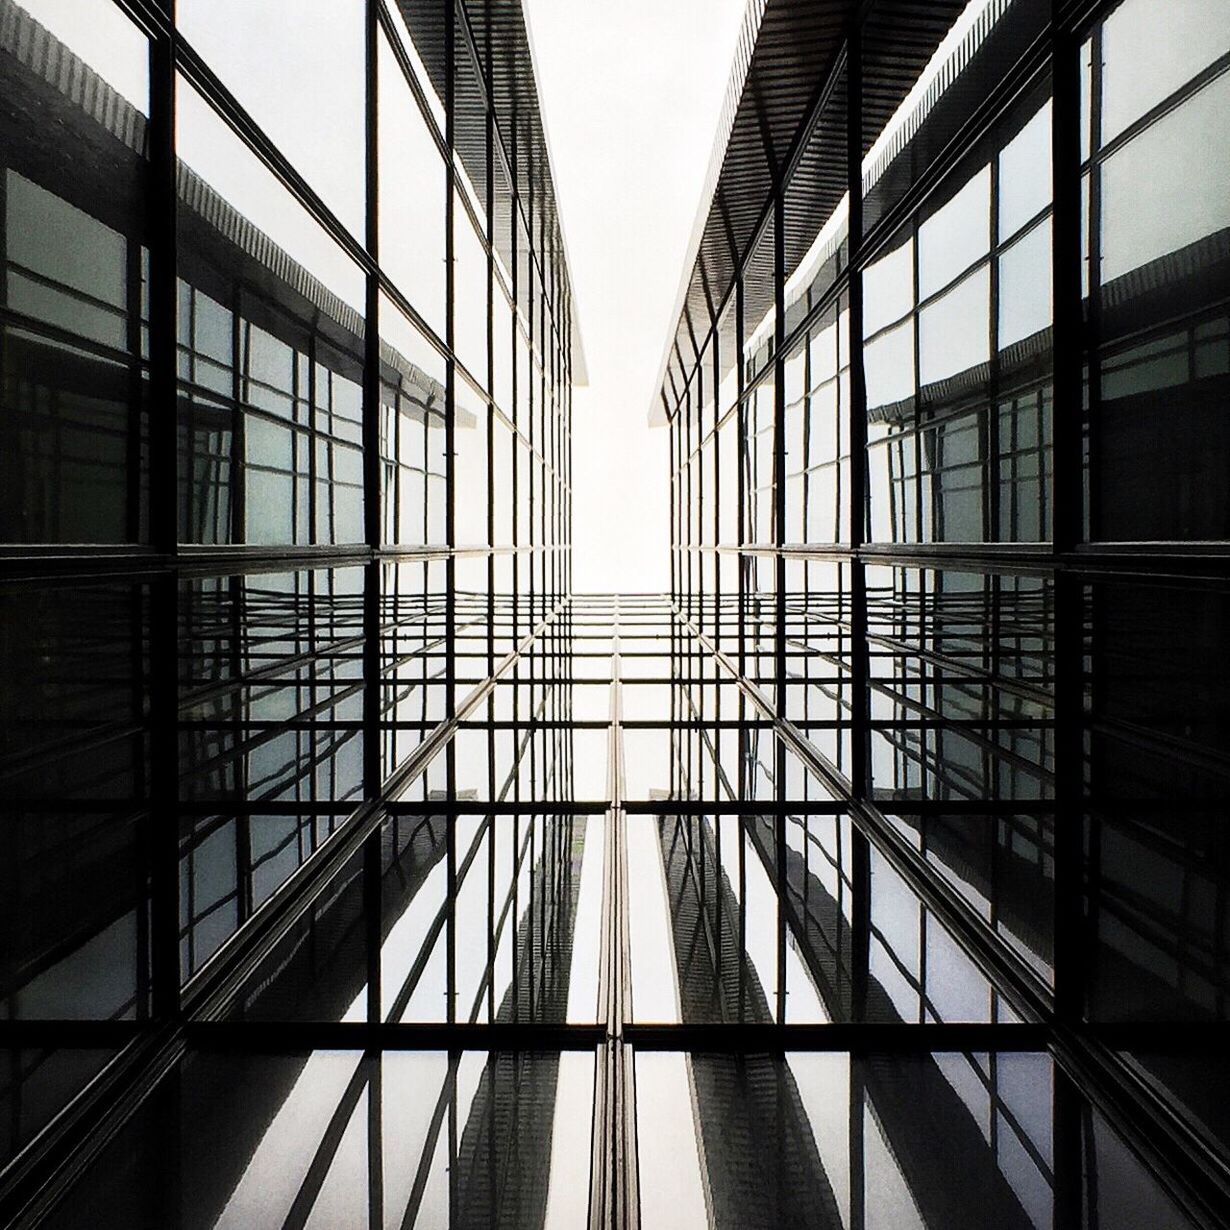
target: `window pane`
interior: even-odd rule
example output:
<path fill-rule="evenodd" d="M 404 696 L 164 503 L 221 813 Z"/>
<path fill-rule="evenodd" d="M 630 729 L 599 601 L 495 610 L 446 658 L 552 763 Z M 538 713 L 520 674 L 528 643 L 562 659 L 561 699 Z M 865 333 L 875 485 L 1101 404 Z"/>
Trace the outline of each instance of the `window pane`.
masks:
<path fill-rule="evenodd" d="M 919 297 L 924 300 L 945 286 L 989 249 L 990 187 L 990 167 L 985 167 L 919 228 Z"/>
<path fill-rule="evenodd" d="M 267 545 L 358 542 L 362 540 L 361 477 L 357 448 L 361 438 L 364 279 L 360 271 L 187 83 L 179 82 L 178 135 L 185 170 L 180 180 L 178 324 L 180 540 L 203 544 L 247 542 Z"/>
<path fill-rule="evenodd" d="M 1230 74 L 1223 74 L 1175 111 L 1170 112 L 1115 153 L 1103 165 L 1102 278 L 1106 283 L 1155 259 L 1178 250 L 1230 225 Z"/>
<path fill-rule="evenodd" d="M 913 324 L 911 320 L 887 332 L 865 347 L 864 360 L 866 375 L 867 404 L 869 409 L 890 405 L 912 396 L 914 391 L 914 341 Z"/>
<path fill-rule="evenodd" d="M 1015 342 L 1036 334 L 1050 325 L 1052 313 L 1051 290 L 1051 223 L 1048 217 L 1002 253 L 999 259 L 999 295 L 998 347 L 1003 349 Z"/>
<path fill-rule="evenodd" d="M 1103 23 L 1102 141 L 1107 142 L 1230 49 L 1230 6 L 1206 0 L 1168 0 L 1162 5 L 1153 0 L 1126 0 Z"/>
<path fill-rule="evenodd" d="M 0 665 L 4 702 L 0 711 L 3 799 L 0 807 L 0 968 L 5 984 L 5 1020 L 52 1018 L 87 1020 L 134 1017 L 144 1012 L 149 970 L 141 958 L 140 935 L 149 933 L 143 833 L 148 819 L 150 588 L 127 581 L 98 586 L 76 583 L 5 588 L 0 594 Z M 5 1136 L 0 1132 L 0 1155 L 6 1155 Z"/>
<path fill-rule="evenodd" d="M 864 271 L 864 337 L 870 336 L 902 316 L 913 306 L 913 241 L 911 237 L 895 250 L 877 260 Z"/>
<path fill-rule="evenodd" d="M 1050 202 L 1052 177 L 1051 150 L 1051 104 L 1049 99 L 1038 112 L 1004 148 L 999 155 L 998 210 L 998 236 L 1001 242 L 1011 236 Z"/>
<path fill-rule="evenodd" d="M 383 540 L 402 545 L 422 545 L 432 540 L 443 520 L 443 489 L 445 470 L 445 364 L 441 355 L 391 301 L 381 295 L 381 414 L 380 437 L 382 481 Z"/>
<path fill-rule="evenodd" d="M 384 35 L 379 38 L 379 225 L 381 265 L 440 338 L 445 336 L 445 162 Z"/>
<path fill-rule="evenodd" d="M 28 0 L 24 6 L 7 5 L 0 23 L 0 200 L 3 204 L 0 297 L 10 316 L 0 326 L 0 541 L 14 543 L 126 543 L 146 539 L 144 422 L 148 263 L 143 202 L 148 103 L 148 45 L 145 36 L 112 4 L 99 0 Z"/>
<path fill-rule="evenodd" d="M 254 119 L 356 237 L 363 238 L 365 221 L 364 122 L 365 100 L 365 8 L 363 0 L 296 0 L 292 13 L 278 0 L 178 0 L 176 15 L 180 30 Z"/>
<path fill-rule="evenodd" d="M 485 386 L 487 382 L 487 325 L 488 273 L 487 254 L 462 203 L 461 194 L 455 193 L 454 210 L 455 260 L 455 343 L 457 356 L 480 385 Z"/>
<path fill-rule="evenodd" d="M 263 237 L 281 249 L 264 258 L 276 264 L 289 257 L 324 285 L 358 313 L 365 305 L 365 280 L 357 267 L 198 93 L 181 76 L 177 88 L 176 137 L 179 156 L 186 165 L 180 192 L 190 210 L 209 217 L 214 229 L 240 228 L 245 221 L 262 234 L 246 241 L 257 245 Z"/>
<path fill-rule="evenodd" d="M 926 385 L 971 368 L 989 359 L 989 267 L 985 265 L 920 313 L 920 380 Z"/>

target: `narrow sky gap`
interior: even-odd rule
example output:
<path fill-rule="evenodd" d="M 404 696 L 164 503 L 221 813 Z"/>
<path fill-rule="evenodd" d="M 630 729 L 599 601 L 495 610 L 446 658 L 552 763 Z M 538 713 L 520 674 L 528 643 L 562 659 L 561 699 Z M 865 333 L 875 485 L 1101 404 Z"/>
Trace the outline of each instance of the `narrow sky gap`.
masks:
<path fill-rule="evenodd" d="M 0 0 L 0 943 L 0 1225 L 61 1230 L 490 1230 L 771 1230 L 1226 1230 L 1230 1225 L 1230 841 L 1230 713 L 1230 0 L 492 0 Z M 656 365 L 697 290 L 742 311 L 693 364 L 674 346 L 664 386 Z"/>
<path fill-rule="evenodd" d="M 574 396 L 574 575 L 576 592 L 659 591 L 669 586 L 667 434 L 647 428 L 645 418 L 702 189 L 745 5 L 744 0 L 634 0 L 617 4 L 594 0 L 525 0 L 536 70 L 590 379 Z"/>

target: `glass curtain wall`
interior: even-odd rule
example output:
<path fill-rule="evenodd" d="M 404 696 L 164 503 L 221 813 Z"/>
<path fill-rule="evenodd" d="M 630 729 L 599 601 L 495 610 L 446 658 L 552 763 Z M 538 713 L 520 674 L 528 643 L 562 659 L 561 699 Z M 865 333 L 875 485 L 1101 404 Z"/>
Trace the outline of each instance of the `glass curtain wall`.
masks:
<path fill-rule="evenodd" d="M 670 423 L 674 595 L 697 732 L 681 733 L 680 798 L 769 802 L 768 815 L 679 819 L 678 839 L 702 901 L 713 883 L 707 936 L 762 951 L 755 995 L 737 980 L 703 1012 L 760 1011 L 763 1021 L 912 1022 L 915 1113 L 953 1101 L 952 1134 L 991 1151 L 1014 1213 L 933 1213 L 924 1184 L 907 1178 L 915 1207 L 884 1220 L 866 1203 L 843 1224 L 1032 1225 L 1215 1225 L 1224 1220 L 1230 1132 L 1219 1101 L 1229 979 L 1222 903 L 1230 878 L 1223 842 L 1227 569 L 1223 424 L 1227 371 L 1227 165 L 1230 22 L 1220 3 L 1137 0 L 1076 6 L 1003 0 L 950 7 L 957 24 L 904 105 L 884 104 L 908 51 L 886 4 L 835 34 L 810 77 L 769 61 L 775 48 L 815 35 L 800 6 L 768 4 L 741 96 L 761 99 L 761 132 L 772 126 L 771 90 L 800 98 L 792 126 L 757 148 L 735 118 L 653 417 Z M 1119 1109 L 1110 1122 L 1185 1213 L 1132 1210 L 1125 1172 L 1093 1182 L 1090 1118 L 1072 1110 L 1072 1093 Z M 993 1039 L 1021 1022 L 1038 1024 L 1044 1052 L 1015 1067 L 1014 1090 L 1035 1102 L 1017 1123 L 1046 1123 L 1045 1142 L 1000 1132 Z M 947 1021 L 987 1021 L 989 1052 L 961 1074 L 926 1029 Z M 882 1105 L 872 1112 L 882 1141 L 902 1165 L 911 1152 Z M 698 1092 L 709 1056 L 693 1055 L 690 1074 Z"/>
<path fill-rule="evenodd" d="M 570 584 L 570 391 L 583 369 L 524 21 L 518 4 L 427 0 L 300 0 L 176 0 L 0 0 L 3 280 L 0 685 L 4 690 L 0 1222 L 25 1227 L 474 1227 L 1190 1230 L 1230 1223 L 1225 1099 L 1224 592 L 1218 417 L 1227 376 L 1224 143 L 1230 27 L 1212 0 L 1053 5 L 1047 0 L 753 0 L 736 60 L 708 208 L 656 410 L 671 457 L 673 590 L 667 595 L 574 596 Z"/>
<path fill-rule="evenodd" d="M 555 1019 L 559 958 L 544 937 L 573 906 L 572 865 L 584 835 L 567 816 L 522 810 L 517 782 L 533 780 L 544 804 L 572 795 L 563 679 L 569 579 L 572 302 L 520 7 L 374 0 L 0 0 L 0 689 L 4 694 L 0 766 L 0 1221 L 191 1225 L 207 1210 L 245 1226 L 277 1206 L 278 1161 L 335 1092 L 347 1107 L 372 1096 L 362 1049 L 309 1055 L 317 1026 Z M 147 1174 L 135 1152 L 109 1171 L 113 1203 L 52 1213 L 64 1183 L 117 1130 L 193 1104 L 192 1081 L 205 1102 L 225 1083 L 247 1162 L 197 1176 L 159 1162 Z M 415 1094 L 402 1117 L 479 1082 L 487 1091 L 559 1060 L 489 1061 L 485 1049 L 462 1061 L 411 1054 L 399 1069 Z M 345 1225 L 330 1184 L 286 1202 L 278 1217 Z M 410 1173 L 388 1202 L 439 1210 L 439 1179 Z M 179 1070 L 196 1028 L 251 1026 Z M 433 1142 L 450 1138 L 431 1109 L 421 1125 Z M 220 1124 L 221 1102 L 185 1113 Z"/>
<path fill-rule="evenodd" d="M 444 777 L 428 766 L 423 787 L 389 804 L 374 868 L 357 849 L 264 951 L 233 970 L 209 1017 L 188 1022 L 174 1057 L 30 1221 L 66 1229 L 98 1224 L 97 1209 L 123 1227 L 445 1226 L 580 1227 L 918 1227 L 1191 1226 L 1163 1184 L 1131 1150 L 1108 1112 L 1048 1050 L 1046 1031 L 1017 1014 L 1011 997 L 961 946 L 958 927 L 886 856 L 862 841 L 855 811 L 808 787 L 809 767 L 762 712 L 741 705 L 741 687 L 667 596 L 573 598 L 560 634 L 522 652 L 522 676 L 502 675 L 491 689 L 495 717 L 458 720 L 456 802 L 443 800 Z M 549 706 L 559 688 L 539 682 L 552 660 L 568 674 L 566 722 Z M 378 938 L 378 1000 L 373 997 L 365 939 Z"/>

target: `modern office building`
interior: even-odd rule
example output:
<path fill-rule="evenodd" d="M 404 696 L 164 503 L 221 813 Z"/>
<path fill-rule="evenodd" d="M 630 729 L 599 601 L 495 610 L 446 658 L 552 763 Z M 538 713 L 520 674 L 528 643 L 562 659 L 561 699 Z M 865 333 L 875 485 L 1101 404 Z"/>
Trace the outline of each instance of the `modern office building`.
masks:
<path fill-rule="evenodd" d="M 526 26 L 516 0 L 0 0 L 0 696 L 0 1225 L 168 1230 L 378 1227 L 1212 1230 L 1230 1224 L 1228 798 L 1230 238 L 1230 7 L 1214 0 L 751 0 L 655 405 L 672 497 L 670 594 L 576 596 L 571 584 L 571 391 L 585 373 Z"/>
<path fill-rule="evenodd" d="M 842 1225 L 1134 1227 L 1230 1223 L 1227 1212 L 1225 847 L 1227 613 L 1226 397 L 1230 370 L 1230 7 L 1198 1 L 816 4 L 769 1 L 754 8 L 654 414 L 671 425 L 674 598 L 695 664 L 676 783 L 690 799 L 765 801 L 762 815 L 719 845 L 721 820 L 680 818 L 669 864 L 683 906 L 718 938 L 737 945 L 751 898 L 736 891 L 735 847 L 771 882 L 777 924 L 759 968 L 761 1020 L 850 1022 L 848 1155 L 865 1160 Z M 775 1224 L 823 1224 L 800 1170 Z M 735 1019 L 731 965 L 716 980 L 726 999 L 695 1010 Z M 870 1158 L 888 1151 L 900 1172 L 877 1191 Z M 703 1079 L 692 1065 L 697 1114 L 709 1137 Z M 959 1022 L 978 1026 L 965 1044 L 942 1041 Z M 913 1202 L 884 1211 L 902 1177 Z M 880 1036 L 902 1042 L 891 1058 L 876 1053 Z"/>

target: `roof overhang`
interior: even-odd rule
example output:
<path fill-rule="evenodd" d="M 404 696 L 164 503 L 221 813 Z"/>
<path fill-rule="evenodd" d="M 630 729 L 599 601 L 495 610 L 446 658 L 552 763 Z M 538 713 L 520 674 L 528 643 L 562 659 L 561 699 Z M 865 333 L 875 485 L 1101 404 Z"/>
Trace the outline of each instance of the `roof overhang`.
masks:
<path fill-rule="evenodd" d="M 453 140 L 455 149 L 480 201 L 487 200 L 488 179 L 486 126 L 488 90 L 503 150 L 515 158 L 516 190 L 523 202 L 533 201 L 533 218 L 523 211 L 523 218 L 545 253 L 559 255 L 560 285 L 550 289 L 553 311 L 561 307 L 570 327 L 572 382 L 582 386 L 588 381 L 576 303 L 568 272 L 566 248 L 551 169 L 549 145 L 537 95 L 533 51 L 520 0 L 459 0 L 458 9 L 465 13 L 468 29 L 459 27 L 455 41 Z M 424 4 L 417 0 L 399 0 L 399 6 L 434 88 L 443 100 L 447 91 L 446 3 Z M 497 169 L 492 187 L 495 214 L 491 220 L 496 250 L 509 270 L 513 269 L 512 185 L 502 169 Z"/>
<path fill-rule="evenodd" d="M 786 272 L 796 269 L 847 190 L 844 69 L 848 37 L 854 21 L 863 23 L 861 153 L 867 155 L 966 5 L 966 0 L 750 0 L 710 170 L 684 268 L 671 335 L 667 340 L 650 409 L 650 424 L 663 425 L 689 380 L 709 335 L 718 325 L 742 268 L 744 308 L 749 333 L 774 304 L 772 237 L 769 233 L 777 184 L 786 181 L 789 225 L 783 241 Z"/>

